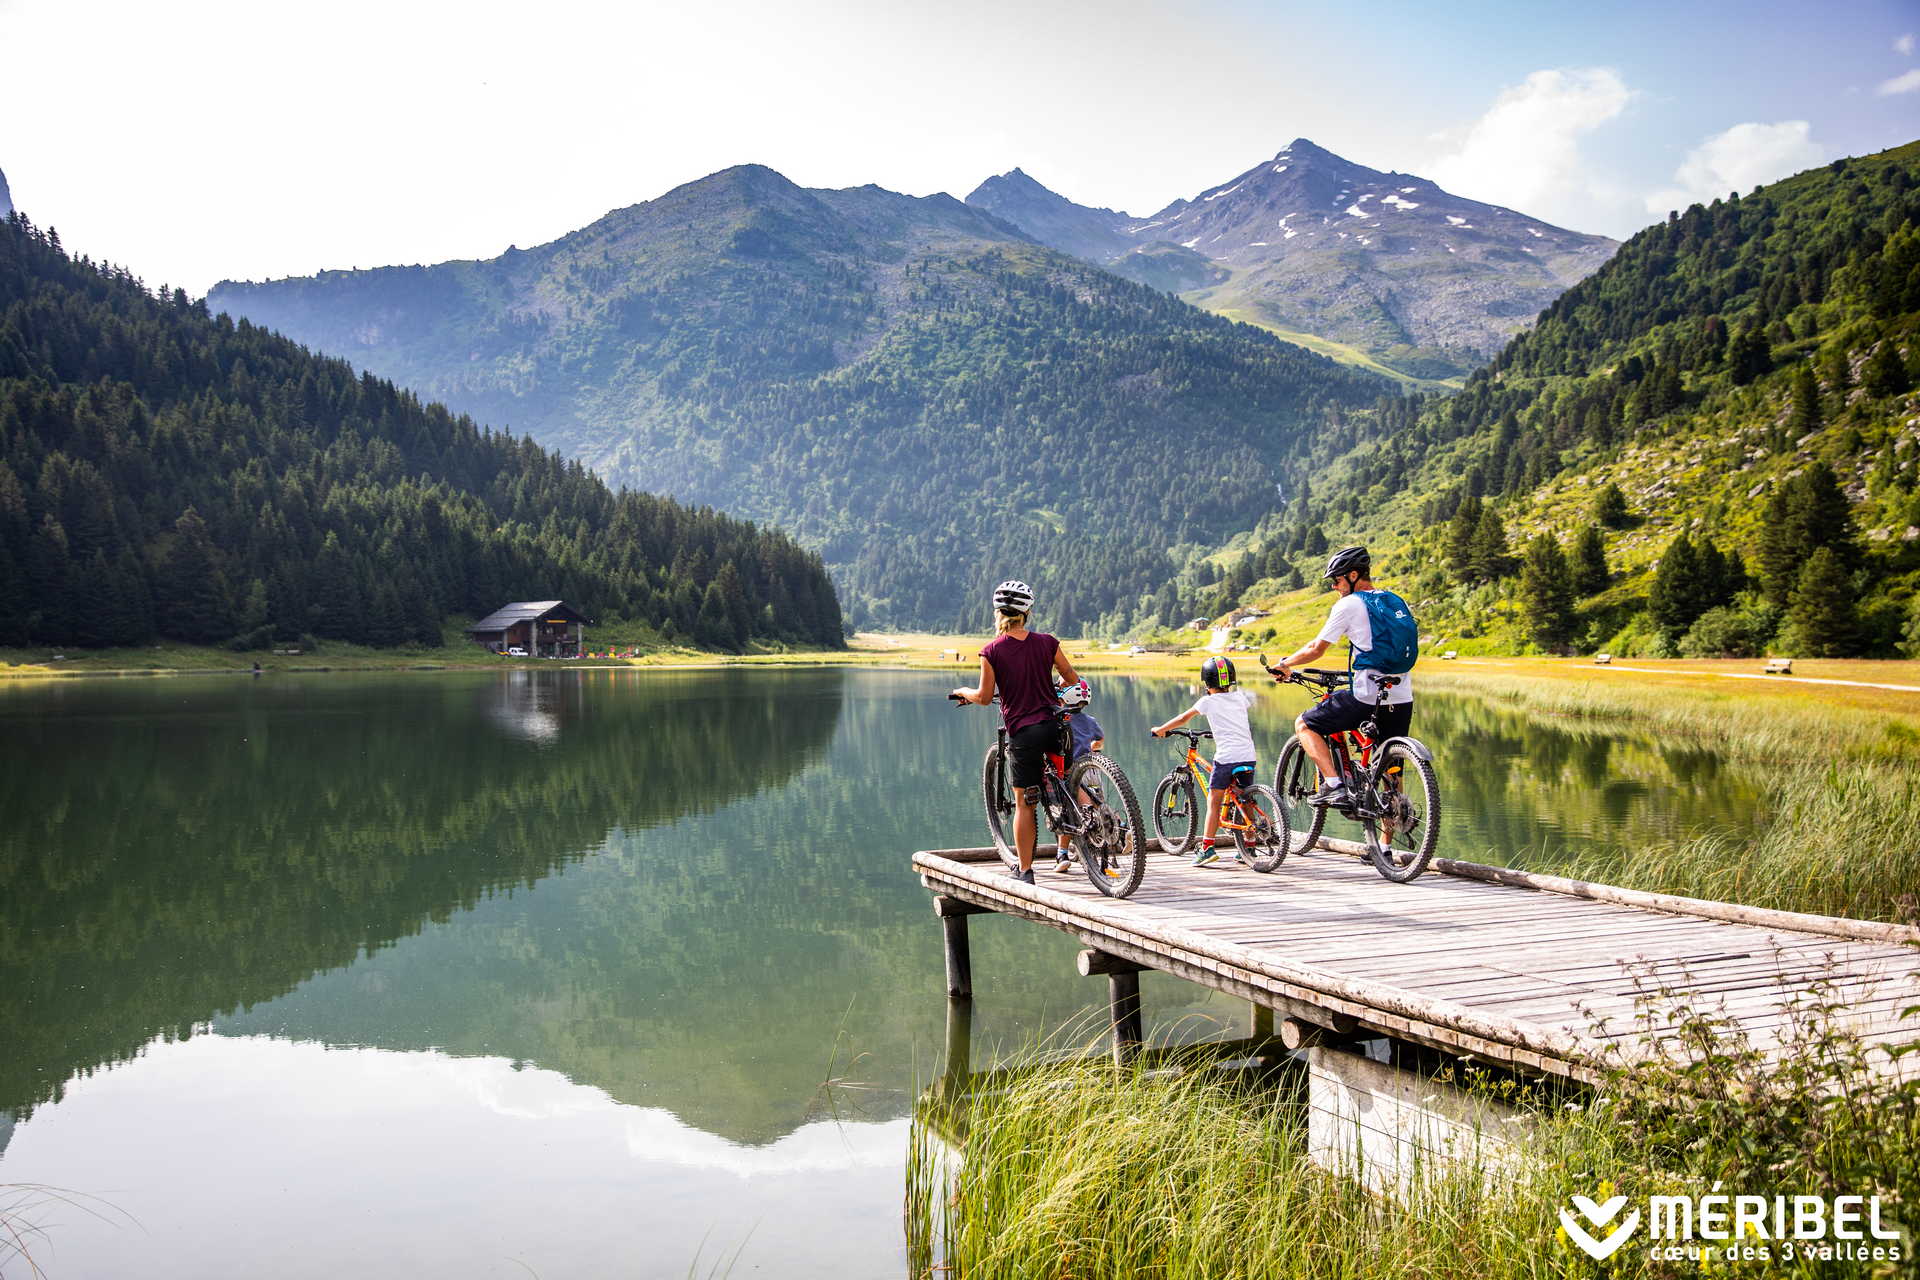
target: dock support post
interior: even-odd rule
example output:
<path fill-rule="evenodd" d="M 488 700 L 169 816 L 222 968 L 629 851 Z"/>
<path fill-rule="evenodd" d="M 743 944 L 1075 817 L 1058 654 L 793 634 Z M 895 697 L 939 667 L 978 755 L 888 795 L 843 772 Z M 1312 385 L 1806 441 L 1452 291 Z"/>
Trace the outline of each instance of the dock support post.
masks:
<path fill-rule="evenodd" d="M 1109 982 L 1110 1010 L 1113 1038 L 1113 1050 L 1116 1066 L 1126 1066 L 1139 1051 L 1144 1039 L 1139 974 L 1144 966 L 1095 949 L 1086 949 L 1079 954 L 1077 966 L 1082 976 L 1107 975 Z"/>
<path fill-rule="evenodd" d="M 1116 1067 L 1125 1067 L 1139 1051 L 1143 1040 L 1143 1024 L 1138 971 L 1108 974 Z"/>
<path fill-rule="evenodd" d="M 950 998 L 947 1006 L 945 1026 L 945 1059 L 941 1076 L 948 1082 L 958 1086 L 971 1072 L 971 1036 L 973 1009 L 971 1000 L 964 998 Z"/>
<path fill-rule="evenodd" d="M 943 917 L 947 992 L 950 998 L 968 1000 L 972 997 L 970 962 L 970 947 L 967 918 L 963 915 Z"/>
<path fill-rule="evenodd" d="M 943 924 L 948 996 L 957 999 L 970 999 L 972 995 L 969 939 L 967 917 L 988 910 L 955 898 L 937 895 L 934 900 L 935 912 Z"/>
<path fill-rule="evenodd" d="M 1250 1037 L 1254 1039 L 1271 1039 L 1274 1033 L 1273 1011 L 1269 1006 L 1250 1002 L 1251 1015 L 1250 1020 Z"/>

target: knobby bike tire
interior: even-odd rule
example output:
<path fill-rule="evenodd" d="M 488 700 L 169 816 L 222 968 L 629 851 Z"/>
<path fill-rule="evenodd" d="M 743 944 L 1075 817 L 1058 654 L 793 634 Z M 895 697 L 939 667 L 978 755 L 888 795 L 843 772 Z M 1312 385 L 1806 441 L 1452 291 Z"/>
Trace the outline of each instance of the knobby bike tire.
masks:
<path fill-rule="evenodd" d="M 1068 772 L 1066 786 L 1068 798 L 1080 812 L 1082 832 L 1074 841 L 1083 870 L 1092 884 L 1108 897 L 1126 898 L 1141 884 L 1146 868 L 1146 828 L 1131 784 L 1117 763 L 1102 752 L 1095 751 L 1076 762 Z M 1109 833 L 1105 839 L 1093 840 L 1085 832 L 1104 829 Z M 1080 801 L 1080 790 L 1089 791 L 1091 802 Z"/>
<path fill-rule="evenodd" d="M 1370 817 L 1363 820 L 1369 859 L 1382 876 L 1399 884 L 1410 882 L 1426 871 L 1437 845 L 1441 813 L 1441 802 L 1436 775 L 1429 761 L 1397 743 L 1381 754 L 1370 771 L 1368 781 L 1374 796 L 1400 810 L 1399 821 Z M 1411 826 L 1405 822 L 1410 814 L 1416 819 Z"/>
<path fill-rule="evenodd" d="M 1001 860 L 1012 871 L 1019 871 L 1019 858 L 1012 839 L 1014 807 L 1007 770 L 1000 766 L 1001 743 L 997 740 L 987 748 L 982 769 L 982 795 L 989 831 Z"/>
<path fill-rule="evenodd" d="M 1183 771 L 1163 777 L 1155 793 L 1152 804 L 1154 829 L 1165 852 L 1175 855 L 1184 855 L 1191 852 L 1197 840 L 1201 821 L 1196 790 L 1191 776 Z"/>
<path fill-rule="evenodd" d="M 1286 853 L 1297 854 L 1310 850 L 1321 835 L 1326 819 L 1325 809 L 1305 803 L 1305 798 L 1317 790 L 1321 780 L 1318 770 L 1295 736 L 1283 748 L 1276 767 L 1272 792 L 1275 796 L 1287 839 Z"/>
<path fill-rule="evenodd" d="M 1235 828 L 1234 836 L 1243 860 L 1257 872 L 1271 873 L 1281 865 L 1289 850 L 1280 803 L 1274 792 L 1264 785 L 1255 784 L 1244 788 L 1237 821 L 1248 824 L 1246 828 Z"/>

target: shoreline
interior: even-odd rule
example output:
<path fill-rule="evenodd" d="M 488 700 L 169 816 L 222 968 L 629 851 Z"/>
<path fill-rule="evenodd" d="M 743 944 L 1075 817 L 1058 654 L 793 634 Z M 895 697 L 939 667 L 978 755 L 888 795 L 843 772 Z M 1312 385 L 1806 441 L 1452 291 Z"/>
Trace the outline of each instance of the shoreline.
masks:
<path fill-rule="evenodd" d="M 251 656 L 185 646 L 169 647 L 152 665 L 128 663 L 126 650 L 93 657 L 74 655 L 55 661 L 28 654 L 0 652 L 0 685 L 78 679 L 140 679 L 252 675 L 257 660 L 260 675 L 529 670 L 619 671 L 834 667 L 955 672 L 956 683 L 971 679 L 982 637 L 861 632 L 846 649 L 731 654 L 672 649 L 628 659 L 506 659 L 462 648 L 392 654 L 347 648 L 337 654 Z M 1596 666 L 1590 659 L 1476 655 L 1451 662 L 1429 656 L 1416 669 L 1417 679 L 1437 689 L 1475 680 L 1540 679 L 1687 691 L 1720 699 L 1819 699 L 1898 713 L 1920 711 L 1920 660 L 1795 659 L 1795 675 L 1765 675 L 1758 659 L 1635 660 L 1632 665 Z M 1206 651 L 1129 653 L 1092 640 L 1063 641 L 1073 664 L 1092 675 L 1128 674 L 1192 679 Z M 1230 654 L 1237 661 L 1252 667 L 1255 654 Z"/>

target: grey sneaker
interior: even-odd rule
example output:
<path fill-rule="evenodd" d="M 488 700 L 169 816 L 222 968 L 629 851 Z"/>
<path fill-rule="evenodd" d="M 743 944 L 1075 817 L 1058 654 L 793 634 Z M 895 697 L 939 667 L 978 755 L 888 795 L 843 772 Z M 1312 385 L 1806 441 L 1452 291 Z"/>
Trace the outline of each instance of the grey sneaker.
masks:
<path fill-rule="evenodd" d="M 1341 779 L 1324 780 L 1318 790 L 1306 798 L 1306 803 L 1316 807 L 1325 807 L 1344 803 L 1349 799 L 1347 789 Z"/>
<path fill-rule="evenodd" d="M 1029 885 L 1035 884 L 1034 872 L 1030 869 L 1025 870 L 1013 873 L 1012 878 L 1017 881 Z"/>

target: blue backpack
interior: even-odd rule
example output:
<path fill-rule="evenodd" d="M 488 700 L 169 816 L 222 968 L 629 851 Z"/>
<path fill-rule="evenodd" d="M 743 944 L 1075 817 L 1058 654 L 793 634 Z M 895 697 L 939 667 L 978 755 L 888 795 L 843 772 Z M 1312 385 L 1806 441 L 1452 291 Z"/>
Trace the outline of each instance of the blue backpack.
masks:
<path fill-rule="evenodd" d="M 1404 674 L 1412 669 L 1418 658 L 1418 633 L 1416 621 L 1405 601 L 1391 591 L 1377 589 L 1358 592 L 1368 612 L 1372 635 L 1372 647 L 1363 651 L 1354 651 L 1351 667 L 1371 669 L 1390 675 Z"/>

